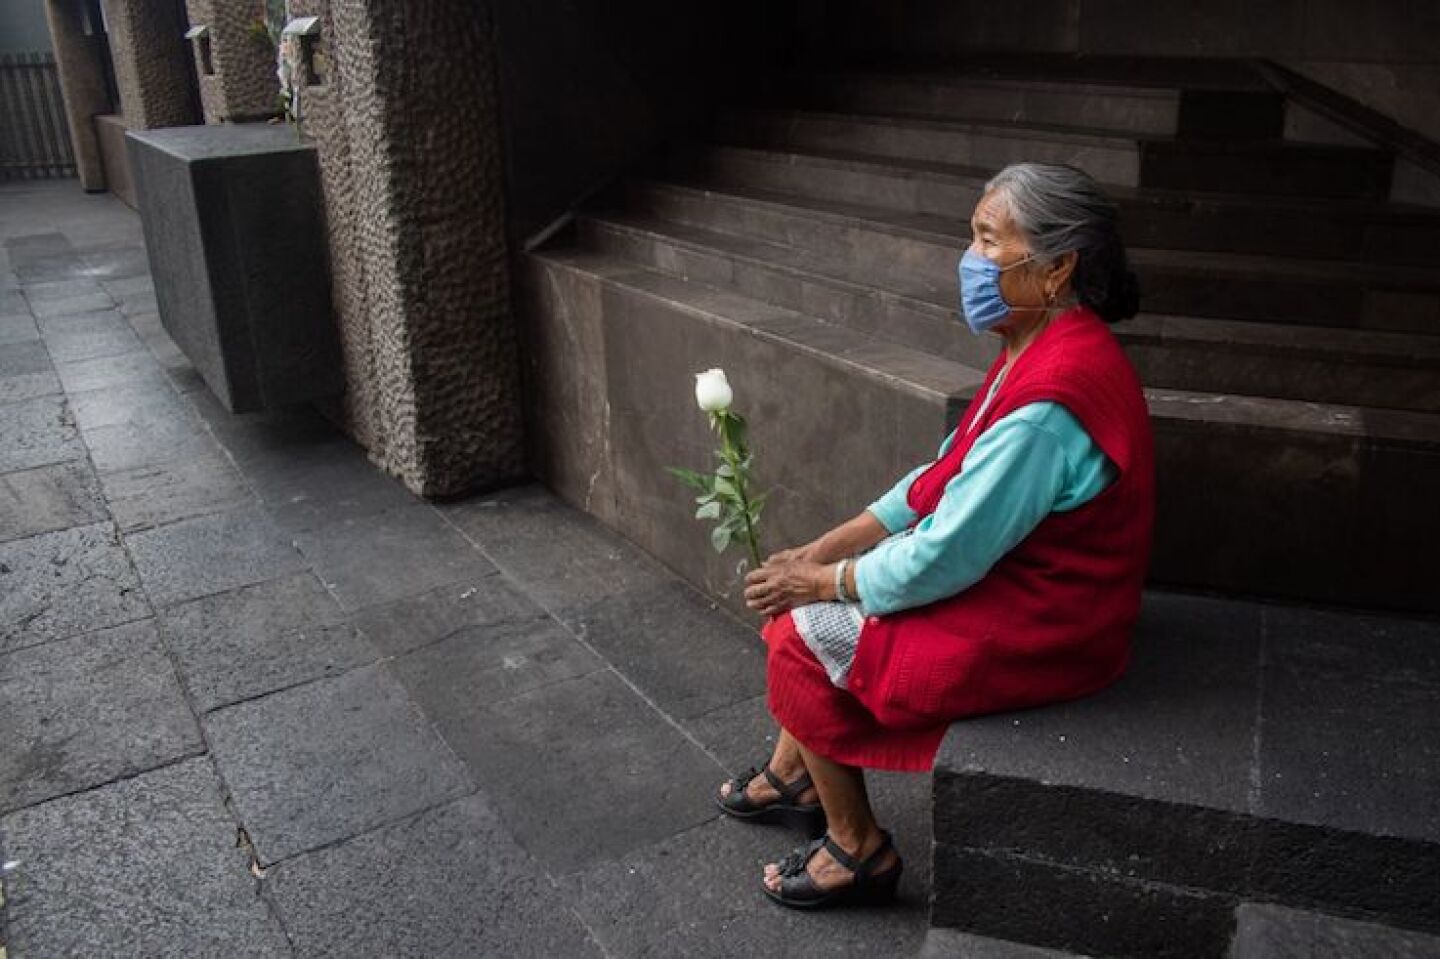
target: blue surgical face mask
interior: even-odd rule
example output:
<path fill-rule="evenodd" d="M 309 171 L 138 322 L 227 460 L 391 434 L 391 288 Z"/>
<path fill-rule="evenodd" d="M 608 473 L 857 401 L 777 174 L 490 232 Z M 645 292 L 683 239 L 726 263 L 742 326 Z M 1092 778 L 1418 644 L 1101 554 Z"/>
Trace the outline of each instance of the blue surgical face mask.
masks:
<path fill-rule="evenodd" d="M 1028 262 L 1033 255 L 1002 268 L 999 264 L 967 248 L 957 267 L 961 298 L 961 311 L 968 326 L 977 334 L 990 330 L 1009 316 L 1011 308 L 1003 298 L 1000 287 L 1000 277 L 1003 272 Z"/>

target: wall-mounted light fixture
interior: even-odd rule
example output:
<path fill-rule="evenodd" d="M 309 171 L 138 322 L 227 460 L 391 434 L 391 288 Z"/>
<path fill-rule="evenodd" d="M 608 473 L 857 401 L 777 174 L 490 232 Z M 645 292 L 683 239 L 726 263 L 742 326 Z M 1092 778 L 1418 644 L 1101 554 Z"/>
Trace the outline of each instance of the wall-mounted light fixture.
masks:
<path fill-rule="evenodd" d="M 320 18 L 315 16 L 292 19 L 286 24 L 282 32 L 284 36 L 297 38 L 300 46 L 303 69 L 303 81 L 305 86 L 316 86 L 324 84 L 327 71 L 324 48 L 321 42 L 321 27 Z"/>
<path fill-rule="evenodd" d="M 184 38 L 193 44 L 198 61 L 200 71 L 202 75 L 213 76 L 215 72 L 213 61 L 212 44 L 209 27 L 205 25 L 192 26 L 186 33 Z"/>

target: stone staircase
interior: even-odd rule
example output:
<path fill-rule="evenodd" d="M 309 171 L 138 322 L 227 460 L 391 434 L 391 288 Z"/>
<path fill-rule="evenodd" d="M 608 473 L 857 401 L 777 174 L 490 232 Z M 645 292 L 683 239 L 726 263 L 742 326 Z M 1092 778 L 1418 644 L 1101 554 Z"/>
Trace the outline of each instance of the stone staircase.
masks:
<path fill-rule="evenodd" d="M 1152 580 L 1162 586 L 1435 614 L 1440 608 L 1432 557 L 1440 523 L 1440 211 L 1387 202 L 1393 158 L 1381 149 L 1282 140 L 1287 104 L 1244 64 L 1014 58 L 897 71 L 884 65 L 790 75 L 742 92 L 717 115 L 709 141 L 681 143 L 589 206 L 525 262 L 522 286 L 532 421 L 551 424 L 534 466 L 552 487 L 737 609 L 734 560 L 709 554 L 684 495 L 662 467 L 706 464 L 713 444 L 689 399 L 691 372 L 724 366 L 751 423 L 761 485 L 773 491 L 765 529 L 771 547 L 803 541 L 858 510 L 936 448 L 981 380 L 999 340 L 972 337 L 957 318 L 955 263 L 967 242 L 967 219 L 988 175 L 1010 161 L 1041 159 L 1074 163 L 1102 180 L 1120 205 L 1146 312 L 1115 329 L 1144 378 L 1156 431 L 1160 505 Z M 1342 923 L 1338 941 L 1394 927 L 1440 933 L 1440 829 L 1433 797 L 1436 751 L 1414 728 L 1432 728 L 1440 687 L 1433 623 L 1401 619 L 1345 639 L 1293 629 L 1273 649 L 1265 606 L 1242 604 L 1244 624 L 1183 601 L 1150 601 L 1132 676 L 1112 695 L 1033 715 L 1042 733 L 1010 716 L 957 725 L 936 769 L 935 926 L 1100 955 L 1216 955 L 1289 923 Z M 1276 719 L 1263 696 L 1287 677 L 1320 675 L 1333 661 L 1353 667 L 1363 689 L 1321 720 L 1333 743 L 1306 742 L 1304 712 Z M 1383 767 L 1343 770 L 1383 780 L 1358 800 L 1327 767 L 1326 746 L 1348 753 L 1374 747 Z M 1384 647 L 1396 632 L 1429 638 L 1397 646 L 1415 659 L 1365 661 L 1366 643 Z M 1126 754 L 1065 767 L 1076 737 Z M 1185 748 L 1223 728 L 1226 766 Z M 1396 826 L 1399 807 L 1419 800 L 1428 812 Z M 1213 648 L 1225 650 L 1228 673 L 1209 660 Z"/>

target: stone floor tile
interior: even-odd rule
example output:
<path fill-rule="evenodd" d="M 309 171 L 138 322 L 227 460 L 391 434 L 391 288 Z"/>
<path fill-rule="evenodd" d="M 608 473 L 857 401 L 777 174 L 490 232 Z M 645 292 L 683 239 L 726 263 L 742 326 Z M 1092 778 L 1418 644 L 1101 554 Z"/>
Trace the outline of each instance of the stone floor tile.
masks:
<path fill-rule="evenodd" d="M 387 604 L 367 607 L 354 614 L 353 621 L 365 636 L 388 656 L 401 655 L 466 630 L 502 623 L 521 622 L 547 618 L 547 614 L 499 573 L 488 572 Z"/>
<path fill-rule="evenodd" d="M 664 567 L 590 517 L 566 505 L 542 486 L 530 485 L 439 507 L 445 516 L 485 550 L 495 563 L 519 581 L 535 600 L 550 610 L 566 609 L 623 590 L 665 582 L 674 578 Z"/>
<path fill-rule="evenodd" d="M 386 475 L 367 460 L 362 450 L 343 438 L 338 438 L 318 446 L 292 450 L 289 456 L 246 461 L 244 468 L 248 478 L 279 526 L 291 532 L 302 532 L 338 522 L 368 516 L 421 502 L 397 480 Z"/>
<path fill-rule="evenodd" d="M 83 436 L 97 470 L 103 475 L 112 472 L 219 455 L 216 445 L 202 425 L 181 408 L 156 417 L 146 422 L 130 422 L 87 430 Z"/>
<path fill-rule="evenodd" d="M 135 774 L 204 751 L 199 731 L 151 620 L 147 620 L 0 655 L 0 702 L 5 703 L 6 734 L 0 737 L 0 809 L 11 810 Z"/>
<path fill-rule="evenodd" d="M 40 467 L 81 458 L 86 453 L 68 407 L 61 396 L 38 396 L 18 402 L 0 404 L 0 472 Z"/>
<path fill-rule="evenodd" d="M 102 249 L 77 251 L 84 273 L 88 276 L 103 280 L 117 281 L 126 278 L 149 278 L 149 264 L 144 245 L 123 245 Z"/>
<path fill-rule="evenodd" d="M 928 847 L 896 840 L 906 863 L 898 903 L 885 908 L 840 910 L 821 913 L 783 909 L 767 901 L 759 885 L 762 868 L 804 842 L 795 833 L 723 819 L 710 822 L 634 852 L 614 862 L 604 862 L 561 880 L 562 889 L 609 954 L 644 959 L 679 956 L 712 959 L 773 953 L 781 943 L 786 957 L 907 956 L 917 953 L 928 925 L 928 886 L 910 874 L 911 864 L 928 857 Z"/>
<path fill-rule="evenodd" d="M 0 405 L 18 402 L 23 400 L 61 393 L 61 385 L 43 341 L 37 340 L 0 345 Z"/>
<path fill-rule="evenodd" d="M 765 648 L 755 628 L 738 621 L 687 584 L 678 580 L 617 592 L 582 606 L 556 612 L 557 617 L 600 653 L 665 711 L 683 720 L 756 695 L 764 690 Z M 677 656 L 677 642 L 684 640 L 686 653 Z"/>
<path fill-rule="evenodd" d="M 159 383 L 167 382 L 163 369 L 150 354 L 138 352 L 57 365 L 57 373 L 66 390 L 72 393 L 105 389 L 141 380 L 147 380 Z"/>
<path fill-rule="evenodd" d="M 33 342 L 40 340 L 39 330 L 33 318 L 29 313 L 12 315 L 0 316 L 0 347 L 16 343 Z"/>
<path fill-rule="evenodd" d="M 76 461 L 9 473 L 0 474 L 0 543 L 33 535 L 96 522 L 108 518 L 108 513 L 95 475 L 87 460 Z"/>
<path fill-rule="evenodd" d="M 39 284 L 83 278 L 83 269 L 77 256 L 71 251 L 43 255 L 27 256 L 22 259 L 17 259 L 12 252 L 12 260 L 17 279 L 24 285 Z"/>
<path fill-rule="evenodd" d="M 429 959 L 465 959 L 482 956 L 528 957 L 598 957 L 603 955 L 570 910 L 558 904 L 547 877 L 509 835 L 493 809 L 477 794 L 343 843 L 292 859 L 275 867 L 266 883 L 299 956 L 423 956 Z"/>
<path fill-rule="evenodd" d="M 215 959 L 237 956 L 280 959 L 291 955 L 283 932 L 257 892 L 243 852 L 237 849 L 235 825 L 222 806 L 221 785 L 206 758 L 189 760 L 100 788 L 26 809 L 0 819 L 0 841 L 16 867 L 5 877 L 10 914 L 8 952 L 13 959 L 71 956 L 167 956 Z"/>
<path fill-rule="evenodd" d="M 126 539 L 142 582 L 152 601 L 161 607 L 297 572 L 305 567 L 304 559 L 256 506 L 246 506 L 220 513 L 199 517 L 128 535 Z"/>
<path fill-rule="evenodd" d="M 709 791 L 723 773 L 719 766 L 607 668 L 543 686 L 497 702 L 482 702 L 445 680 L 430 685 L 411 675 L 411 692 L 446 740 L 465 761 L 523 845 L 553 872 L 579 869 L 589 863 L 614 857 L 699 824 L 716 815 Z"/>
<path fill-rule="evenodd" d="M 176 659 L 184 681 L 198 707 L 207 710 L 343 671 L 379 658 L 379 652 L 346 621 L 345 615 L 311 572 L 304 572 L 181 604 L 163 612 L 162 624 L 166 642 Z"/>
<path fill-rule="evenodd" d="M 435 587 L 473 577 L 494 569 L 487 559 L 427 504 L 416 502 L 378 514 L 347 519 L 297 534 L 297 545 L 344 606 L 353 610 L 423 593 Z"/>
<path fill-rule="evenodd" d="M 193 414 L 183 399 L 167 381 L 153 379 L 143 379 L 118 384 L 101 389 L 68 393 L 68 398 L 77 425 L 84 430 L 135 423 L 145 425 L 162 416 L 182 417 L 188 422 L 194 423 Z"/>
<path fill-rule="evenodd" d="M 191 458 L 109 472 L 102 477 L 103 487 L 111 512 L 122 531 L 129 533 L 174 522 L 183 519 L 225 511 L 252 503 L 252 494 L 240 475 L 224 457 L 213 449 Z"/>
<path fill-rule="evenodd" d="M 364 455 L 312 406 L 302 405 L 254 413 L 236 414 L 229 412 L 209 390 L 199 390 L 188 395 L 198 415 L 209 427 L 219 442 L 243 469 L 249 471 L 252 464 L 283 466 L 286 462 L 332 452 L 347 456 Z"/>
<path fill-rule="evenodd" d="M 128 317 L 136 314 L 156 312 L 158 308 L 156 293 L 153 290 L 124 294 L 118 298 L 119 310 Z"/>
<path fill-rule="evenodd" d="M 263 862 L 273 862 L 353 836 L 470 792 L 472 788 L 450 750 L 408 699 L 403 688 L 382 666 L 371 666 L 219 710 L 204 718 L 212 753 L 232 795 L 233 804 Z"/>
<path fill-rule="evenodd" d="M 523 694 L 605 669 L 606 663 L 578 642 L 551 618 L 465 627 L 444 639 L 394 660 L 390 668 L 431 715 L 465 717 L 477 706 L 495 705 Z"/>
<path fill-rule="evenodd" d="M 121 297 L 137 293 L 154 292 L 153 279 L 149 273 L 147 264 L 147 271 L 122 278 L 101 278 L 101 285 L 114 297 Z"/>
<path fill-rule="evenodd" d="M 45 318 L 38 320 L 44 341 L 55 363 L 70 363 L 144 350 L 144 345 L 124 317 L 114 310 Z"/>
<path fill-rule="evenodd" d="M 31 300 L 31 309 L 35 316 L 40 319 L 81 314 L 114 309 L 117 303 L 107 294 L 102 292 L 52 299 Z"/>
<path fill-rule="evenodd" d="M 25 284 L 23 289 L 26 300 L 31 304 L 69 299 L 85 296 L 92 296 L 106 293 L 101 285 L 93 279 L 86 277 Z"/>
<path fill-rule="evenodd" d="M 0 653 L 139 619 L 150 612 L 133 568 L 110 522 L 48 533 L 0 545 Z"/>

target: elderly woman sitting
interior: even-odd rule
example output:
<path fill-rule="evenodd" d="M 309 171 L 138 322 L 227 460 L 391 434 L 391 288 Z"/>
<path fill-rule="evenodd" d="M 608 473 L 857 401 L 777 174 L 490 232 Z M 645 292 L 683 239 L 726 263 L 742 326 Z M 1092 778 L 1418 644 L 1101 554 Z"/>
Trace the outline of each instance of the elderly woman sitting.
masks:
<path fill-rule="evenodd" d="M 764 869 L 763 889 L 789 907 L 888 901 L 894 895 L 903 864 L 868 803 L 862 768 L 928 771 L 948 725 L 957 718 L 1086 696 L 1113 682 L 1125 669 L 1148 558 L 1154 509 L 1152 436 L 1140 382 L 1106 324 L 1135 314 L 1139 294 L 1117 231 L 1117 211 L 1086 174 L 1066 166 L 1019 163 L 990 181 L 972 216 L 973 238 L 958 267 L 963 317 L 974 332 L 995 331 L 1006 342 L 985 383 L 932 462 L 918 467 L 860 515 L 804 546 L 780 552 L 747 577 L 746 603 L 768 617 L 768 703 L 782 730 L 766 768 L 722 785 L 717 800 L 724 812 L 747 821 L 792 823 L 824 837 Z"/>

